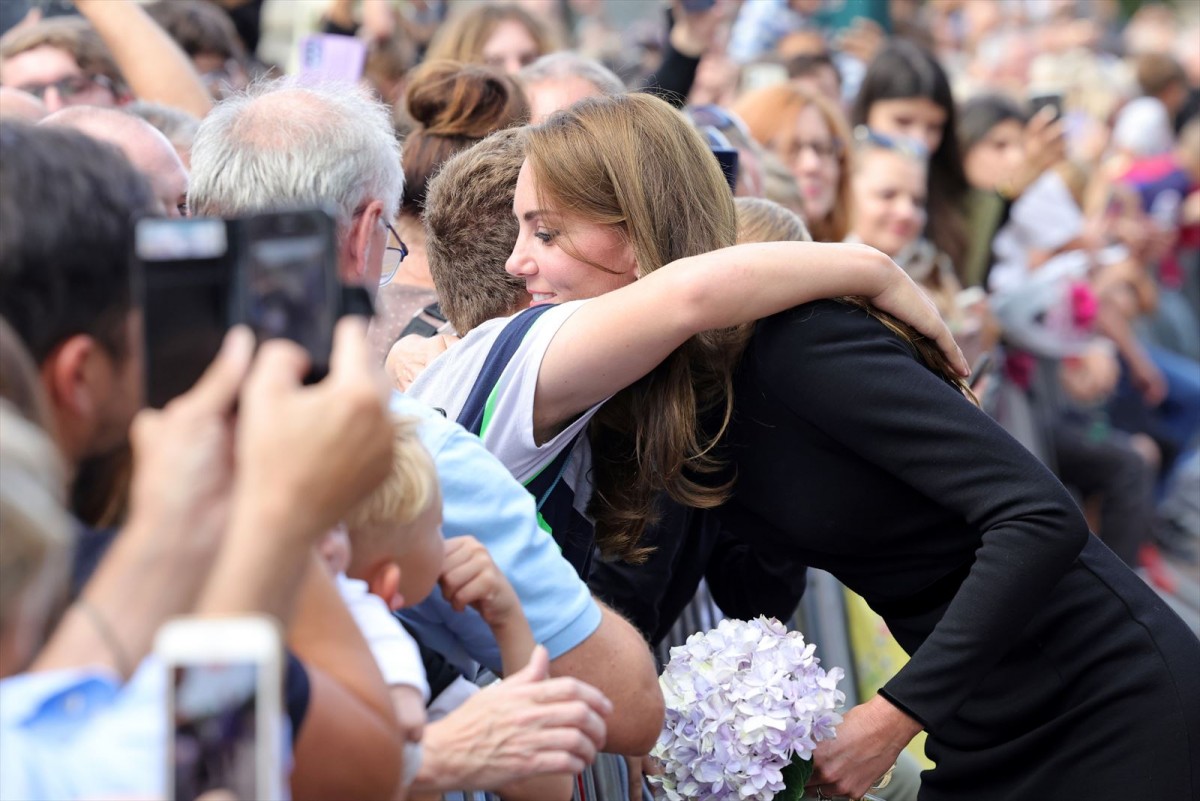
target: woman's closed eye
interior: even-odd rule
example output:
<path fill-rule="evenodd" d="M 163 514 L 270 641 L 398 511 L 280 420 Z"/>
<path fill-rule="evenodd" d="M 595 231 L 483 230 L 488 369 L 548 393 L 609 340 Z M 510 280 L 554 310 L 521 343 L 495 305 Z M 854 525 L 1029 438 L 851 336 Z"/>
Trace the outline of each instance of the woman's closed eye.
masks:
<path fill-rule="evenodd" d="M 545 244 L 549 244 L 557 233 L 557 231 L 539 230 L 534 233 L 534 236 Z"/>

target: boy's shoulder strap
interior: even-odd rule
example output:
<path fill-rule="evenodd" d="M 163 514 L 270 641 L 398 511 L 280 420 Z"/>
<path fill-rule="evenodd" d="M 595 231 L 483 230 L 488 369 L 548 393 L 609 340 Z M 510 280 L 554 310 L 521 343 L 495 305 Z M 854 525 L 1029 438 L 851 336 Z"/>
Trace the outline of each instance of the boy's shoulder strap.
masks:
<path fill-rule="evenodd" d="M 524 310 L 509 320 L 493 344 L 456 421 L 473 434 L 481 435 L 485 407 L 489 396 L 529 330 L 541 315 L 552 308 L 553 304 L 545 304 Z"/>

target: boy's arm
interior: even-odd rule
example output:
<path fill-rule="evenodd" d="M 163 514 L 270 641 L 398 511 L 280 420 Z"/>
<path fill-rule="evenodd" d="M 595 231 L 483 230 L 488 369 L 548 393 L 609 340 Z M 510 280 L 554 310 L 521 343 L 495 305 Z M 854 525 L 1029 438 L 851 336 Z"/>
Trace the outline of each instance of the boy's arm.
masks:
<path fill-rule="evenodd" d="M 494 635 L 500 650 L 502 675 L 509 676 L 527 665 L 535 645 L 534 636 L 513 587 L 498 568 L 485 547 L 472 536 L 459 536 L 446 542 L 442 574 L 439 581 L 443 594 L 456 612 L 462 612 L 469 606 L 478 611 Z"/>

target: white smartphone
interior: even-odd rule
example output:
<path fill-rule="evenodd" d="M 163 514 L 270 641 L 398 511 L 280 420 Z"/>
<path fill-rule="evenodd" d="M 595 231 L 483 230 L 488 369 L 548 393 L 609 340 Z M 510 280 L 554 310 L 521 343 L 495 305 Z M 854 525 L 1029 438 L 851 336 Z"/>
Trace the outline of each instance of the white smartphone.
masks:
<path fill-rule="evenodd" d="M 168 739 L 167 798 L 173 801 L 193 801 L 204 794 L 216 791 L 212 797 L 273 801 L 286 799 L 283 694 L 283 645 L 279 625 L 270 618 L 249 616 L 232 618 L 180 617 L 167 622 L 156 636 L 155 652 L 167 669 L 167 706 L 170 733 Z"/>

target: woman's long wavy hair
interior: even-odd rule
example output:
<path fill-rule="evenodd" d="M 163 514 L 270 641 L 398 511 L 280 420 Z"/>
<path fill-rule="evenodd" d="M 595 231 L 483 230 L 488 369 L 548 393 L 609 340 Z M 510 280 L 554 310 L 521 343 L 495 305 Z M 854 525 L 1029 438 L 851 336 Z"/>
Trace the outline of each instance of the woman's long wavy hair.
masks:
<path fill-rule="evenodd" d="M 735 244 L 736 219 L 732 197 L 716 159 L 694 128 L 668 104 L 650 95 L 641 93 L 588 99 L 559 112 L 528 132 L 526 156 L 539 184 L 539 206 L 585 222 L 615 227 L 629 242 L 641 276 L 675 260 Z M 616 395 L 597 414 L 588 430 L 593 451 L 594 491 L 588 511 L 596 521 L 597 542 L 604 556 L 636 561 L 646 553 L 637 546 L 643 532 L 656 517 L 656 499 L 662 491 L 681 504 L 699 508 L 718 506 L 727 496 L 727 487 L 706 487 L 691 477 L 715 471 L 719 466 L 710 451 L 725 427 L 712 437 L 704 435 L 697 420 L 706 412 L 720 408 L 727 423 L 732 407 L 732 371 L 752 328 L 744 327 L 702 333 L 690 339 L 648 375 Z M 565 250 L 598 269 L 606 270 L 566 243 Z"/>
<path fill-rule="evenodd" d="M 959 148 L 956 107 L 947 75 L 933 54 L 915 43 L 897 39 L 879 53 L 866 72 L 852 111 L 852 124 L 866 126 L 872 105 L 881 100 L 924 98 L 933 102 L 947 114 L 940 146 L 930 155 L 928 179 L 928 218 L 926 236 L 941 250 L 949 256 L 956 269 L 961 270 L 966 257 L 969 241 L 965 213 L 966 197 L 969 189 Z"/>

